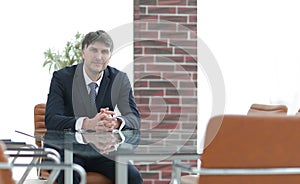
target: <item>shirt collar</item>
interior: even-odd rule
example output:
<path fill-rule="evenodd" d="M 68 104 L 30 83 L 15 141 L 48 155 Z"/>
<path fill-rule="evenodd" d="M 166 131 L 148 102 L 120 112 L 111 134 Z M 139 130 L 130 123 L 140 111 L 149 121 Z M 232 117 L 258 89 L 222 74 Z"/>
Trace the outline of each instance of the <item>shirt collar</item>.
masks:
<path fill-rule="evenodd" d="M 86 86 L 88 87 L 88 85 L 92 82 L 93 82 L 97 83 L 98 87 L 99 87 L 102 80 L 104 71 L 102 71 L 101 76 L 97 81 L 93 81 L 90 79 L 85 71 L 84 66 L 83 69 L 83 74 Z"/>

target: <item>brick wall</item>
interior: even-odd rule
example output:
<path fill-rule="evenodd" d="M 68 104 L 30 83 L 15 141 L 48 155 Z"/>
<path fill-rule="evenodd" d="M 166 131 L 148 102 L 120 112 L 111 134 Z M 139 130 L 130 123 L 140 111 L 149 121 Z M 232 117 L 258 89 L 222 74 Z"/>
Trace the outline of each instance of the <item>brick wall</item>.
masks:
<path fill-rule="evenodd" d="M 141 113 L 142 121 L 141 129 L 190 129 L 192 132 L 197 126 L 197 28 L 197 0 L 134 0 L 134 93 L 138 107 Z M 137 164 L 142 173 L 145 183 L 154 184 L 169 183 L 171 175 L 171 170 L 170 162 L 166 161 L 160 164 L 142 165 Z M 197 163 L 192 161 L 193 166 Z"/>

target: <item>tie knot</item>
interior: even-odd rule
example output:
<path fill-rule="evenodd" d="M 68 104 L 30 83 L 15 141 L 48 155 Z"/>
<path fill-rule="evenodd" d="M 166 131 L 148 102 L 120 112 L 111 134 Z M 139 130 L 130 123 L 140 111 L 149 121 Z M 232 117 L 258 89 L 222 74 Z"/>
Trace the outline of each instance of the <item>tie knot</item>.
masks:
<path fill-rule="evenodd" d="M 95 90 L 98 86 L 97 83 L 93 82 L 92 82 L 88 84 L 91 90 Z"/>

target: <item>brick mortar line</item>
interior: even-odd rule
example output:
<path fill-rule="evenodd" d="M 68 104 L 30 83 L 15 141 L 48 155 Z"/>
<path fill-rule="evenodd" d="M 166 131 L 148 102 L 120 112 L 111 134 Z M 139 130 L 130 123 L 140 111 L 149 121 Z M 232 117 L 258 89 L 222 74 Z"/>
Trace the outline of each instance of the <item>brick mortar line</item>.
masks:
<path fill-rule="evenodd" d="M 186 54 L 171 54 L 173 55 L 167 54 L 135 54 L 135 56 L 196 56 L 198 55 Z"/>
<path fill-rule="evenodd" d="M 139 5 L 139 7 L 148 8 L 146 7 L 156 8 L 160 7 L 165 8 L 196 8 L 197 10 L 197 4 L 196 6 L 194 5 L 180 5 L 182 6 L 178 5 Z"/>

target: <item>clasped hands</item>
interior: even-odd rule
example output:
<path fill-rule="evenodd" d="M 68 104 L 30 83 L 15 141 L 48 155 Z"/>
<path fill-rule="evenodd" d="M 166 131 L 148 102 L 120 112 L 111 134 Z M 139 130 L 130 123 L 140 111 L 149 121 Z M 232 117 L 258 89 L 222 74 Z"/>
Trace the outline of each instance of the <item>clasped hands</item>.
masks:
<path fill-rule="evenodd" d="M 121 123 L 115 116 L 114 118 L 115 113 L 114 111 L 110 111 L 108 107 L 106 108 L 101 108 L 99 113 L 98 113 L 92 118 L 88 118 L 84 119 L 83 124 L 83 129 L 88 130 L 94 130 L 97 132 L 110 131 L 110 132 L 114 130 L 119 128 Z"/>

